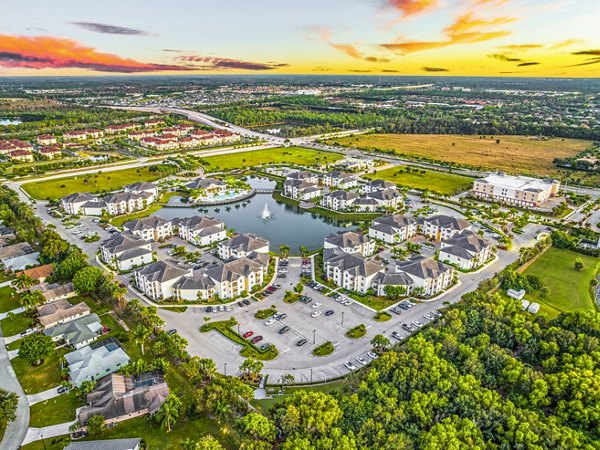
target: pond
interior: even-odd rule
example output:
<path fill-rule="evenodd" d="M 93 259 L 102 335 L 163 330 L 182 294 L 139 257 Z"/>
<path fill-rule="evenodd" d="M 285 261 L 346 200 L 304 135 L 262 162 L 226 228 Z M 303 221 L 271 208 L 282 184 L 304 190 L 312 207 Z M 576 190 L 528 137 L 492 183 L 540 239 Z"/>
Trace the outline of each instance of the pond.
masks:
<path fill-rule="evenodd" d="M 5 125 L 18 125 L 24 122 L 18 119 L 8 119 L 0 118 L 0 126 Z"/>
<path fill-rule="evenodd" d="M 196 215 L 206 215 L 215 217 L 223 221 L 228 228 L 233 228 L 239 233 L 251 232 L 266 238 L 270 241 L 270 247 L 272 251 L 277 251 L 281 245 L 287 245 L 291 247 L 292 253 L 297 254 L 300 246 L 305 246 L 311 251 L 316 250 L 322 247 L 324 237 L 337 231 L 354 228 L 355 224 L 336 221 L 304 210 L 299 207 L 278 202 L 269 194 L 257 194 L 251 198 L 240 202 L 227 205 L 203 207 L 203 213 L 196 208 L 188 208 L 164 207 L 154 214 L 167 219 L 179 217 L 190 217 Z M 259 179 L 250 179 L 249 182 L 253 188 L 266 188 L 271 187 L 275 184 L 269 180 Z M 270 219 L 262 219 L 265 205 L 270 213 Z M 171 197 L 172 203 L 179 200 L 175 197 Z"/>

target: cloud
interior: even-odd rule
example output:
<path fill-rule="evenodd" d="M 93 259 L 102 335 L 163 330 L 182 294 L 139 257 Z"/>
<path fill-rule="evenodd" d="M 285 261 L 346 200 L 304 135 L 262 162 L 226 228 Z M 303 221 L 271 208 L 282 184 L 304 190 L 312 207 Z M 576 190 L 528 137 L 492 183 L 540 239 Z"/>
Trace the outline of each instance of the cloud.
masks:
<path fill-rule="evenodd" d="M 522 60 L 523 59 L 508 56 L 503 54 L 489 54 L 488 57 L 494 59 L 507 62 L 521 62 Z"/>
<path fill-rule="evenodd" d="M 350 72 L 357 73 L 369 73 L 373 71 L 370 69 L 352 69 L 348 71 Z"/>
<path fill-rule="evenodd" d="M 234 69 L 256 71 L 265 71 L 288 66 L 290 65 L 286 63 L 263 63 L 246 61 L 220 57 L 211 57 L 191 55 L 178 57 L 178 60 L 186 64 L 194 64 L 194 69 L 199 70 L 211 70 Z"/>
<path fill-rule="evenodd" d="M 426 12 L 435 8 L 438 4 L 438 0 L 387 0 L 389 5 L 391 7 L 400 11 L 403 13 L 403 17 L 407 17 Z"/>
<path fill-rule="evenodd" d="M 585 40 L 583 39 L 570 39 L 555 44 L 548 48 L 551 49 L 557 49 L 570 46 L 575 44 L 579 44 L 585 42 Z"/>
<path fill-rule="evenodd" d="M 427 72 L 448 72 L 448 69 L 436 67 L 431 67 L 425 66 L 427 67 L 422 67 L 421 70 Z"/>
<path fill-rule="evenodd" d="M 125 58 L 112 54 L 99 52 L 93 48 L 84 46 L 73 40 L 42 36 L 34 37 L 13 36 L 0 34 L 0 52 L 3 56 L 0 60 L 0 67 L 41 69 L 50 68 L 58 69 L 67 68 L 79 68 L 105 72 L 128 73 L 166 71 L 182 71 L 193 70 L 189 67 L 178 65 L 155 64 L 140 62 L 133 59 Z"/>
<path fill-rule="evenodd" d="M 354 46 L 349 44 L 340 44 L 330 43 L 331 47 L 353 58 L 360 59 L 369 62 L 374 62 L 383 63 L 390 62 L 390 60 L 386 58 L 381 58 L 374 56 L 369 56 L 364 54 Z"/>
<path fill-rule="evenodd" d="M 529 66 L 538 65 L 541 63 L 537 62 L 523 62 L 519 64 L 518 63 L 517 67 L 522 67 Z"/>
<path fill-rule="evenodd" d="M 585 50 L 583 51 L 579 51 L 571 53 L 573 55 L 583 55 L 600 56 L 600 50 Z"/>
<path fill-rule="evenodd" d="M 564 67 L 573 67 L 584 66 L 589 65 L 596 64 L 600 63 L 600 58 L 590 58 L 592 59 L 588 59 L 587 62 L 566 66 Z"/>
<path fill-rule="evenodd" d="M 542 44 L 515 44 L 513 45 L 508 45 L 500 46 L 499 48 L 510 50 L 522 50 L 524 51 L 532 49 L 542 48 L 545 46 Z"/>
<path fill-rule="evenodd" d="M 150 34 L 145 31 L 131 28 L 104 24 L 92 22 L 71 22 L 72 24 L 80 27 L 90 31 L 106 34 L 131 35 L 137 35 L 141 36 Z"/>
<path fill-rule="evenodd" d="M 504 30 L 492 30 L 497 26 L 511 23 L 517 19 L 506 17 L 499 17 L 491 19 L 483 19 L 474 17 L 473 13 L 470 12 L 460 16 L 450 25 L 444 29 L 444 33 L 447 39 L 442 41 L 407 41 L 381 44 L 381 47 L 394 52 L 404 54 L 444 47 L 459 44 L 469 44 L 482 42 L 506 36 L 511 32 Z"/>
<path fill-rule="evenodd" d="M 382 72 L 385 73 L 399 73 L 399 70 L 391 69 L 383 69 Z"/>

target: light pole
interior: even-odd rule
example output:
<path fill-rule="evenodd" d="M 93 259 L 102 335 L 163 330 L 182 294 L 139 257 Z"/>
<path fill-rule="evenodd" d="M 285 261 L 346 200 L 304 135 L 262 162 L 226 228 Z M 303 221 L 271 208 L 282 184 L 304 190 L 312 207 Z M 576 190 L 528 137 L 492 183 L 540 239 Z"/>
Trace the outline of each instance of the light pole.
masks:
<path fill-rule="evenodd" d="M 45 442 L 43 434 L 42 433 L 41 438 L 43 444 L 44 450 L 46 450 Z"/>
<path fill-rule="evenodd" d="M 227 364 L 225 361 L 224 366 L 224 376 L 227 376 Z"/>
<path fill-rule="evenodd" d="M 341 317 L 341 324 L 343 327 L 344 321 L 344 313 L 342 310 Z"/>
<path fill-rule="evenodd" d="M 238 335 L 242 335 L 240 333 L 240 324 L 238 323 L 237 327 L 238 331 Z"/>
<path fill-rule="evenodd" d="M 313 370 L 311 367 L 310 372 L 310 382 L 312 385 L 313 381 Z"/>
<path fill-rule="evenodd" d="M 317 329 L 313 330 L 313 344 L 316 344 L 316 330 Z"/>

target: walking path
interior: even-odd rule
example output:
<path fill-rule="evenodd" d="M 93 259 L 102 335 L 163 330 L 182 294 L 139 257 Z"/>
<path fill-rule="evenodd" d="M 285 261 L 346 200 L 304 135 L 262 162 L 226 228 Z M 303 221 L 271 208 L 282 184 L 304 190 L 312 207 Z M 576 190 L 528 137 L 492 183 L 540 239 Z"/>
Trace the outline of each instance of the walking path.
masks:
<path fill-rule="evenodd" d="M 7 317 L 9 313 L 16 314 L 14 315 L 19 314 L 25 311 L 25 308 L 21 307 L 14 309 L 13 310 L 2 313 L 0 313 L 0 320 L 2 320 Z"/>
<path fill-rule="evenodd" d="M 63 395 L 58 393 L 56 386 L 52 388 L 47 390 L 39 393 L 33 394 L 27 396 L 30 407 L 31 406 L 37 403 L 51 399 Z"/>
<path fill-rule="evenodd" d="M 23 445 L 36 441 L 69 434 L 69 428 L 75 421 L 74 419 L 73 421 L 41 428 L 29 428 L 23 441 Z"/>

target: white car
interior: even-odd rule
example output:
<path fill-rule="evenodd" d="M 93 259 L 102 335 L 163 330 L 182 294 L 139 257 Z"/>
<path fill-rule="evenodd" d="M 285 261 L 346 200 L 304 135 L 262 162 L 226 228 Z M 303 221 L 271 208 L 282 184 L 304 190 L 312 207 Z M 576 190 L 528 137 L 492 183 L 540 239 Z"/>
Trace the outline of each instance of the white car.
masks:
<path fill-rule="evenodd" d="M 347 369 L 352 370 L 356 370 L 356 366 L 355 366 L 349 361 L 348 361 L 344 363 L 344 365 Z"/>
<path fill-rule="evenodd" d="M 313 309 L 319 308 L 322 304 L 318 302 L 315 303 L 311 305 Z"/>
<path fill-rule="evenodd" d="M 379 356 L 374 352 L 371 351 L 366 354 L 373 360 L 377 359 Z"/>
<path fill-rule="evenodd" d="M 435 318 L 432 314 L 428 313 L 425 313 L 424 316 L 424 318 L 430 321 L 436 320 L 435 319 Z"/>
<path fill-rule="evenodd" d="M 421 322 L 415 320 L 411 323 L 418 328 L 420 328 L 424 326 Z"/>
<path fill-rule="evenodd" d="M 437 310 L 433 310 L 432 313 L 434 315 L 438 317 L 441 317 L 442 315 L 442 313 Z"/>
<path fill-rule="evenodd" d="M 311 316 L 313 318 L 319 317 L 322 314 L 321 311 L 316 311 L 312 313 Z"/>
<path fill-rule="evenodd" d="M 356 357 L 356 359 L 360 364 L 365 365 L 367 364 L 367 360 L 361 356 L 357 356 L 359 357 Z"/>
<path fill-rule="evenodd" d="M 349 306 L 353 304 L 353 301 L 349 299 L 345 301 L 342 303 L 346 306 Z"/>
<path fill-rule="evenodd" d="M 230 305 L 226 305 L 226 311 L 232 311 L 232 309 Z"/>
<path fill-rule="evenodd" d="M 272 325 L 277 321 L 274 318 L 270 318 L 264 323 L 266 326 L 270 326 Z"/>

